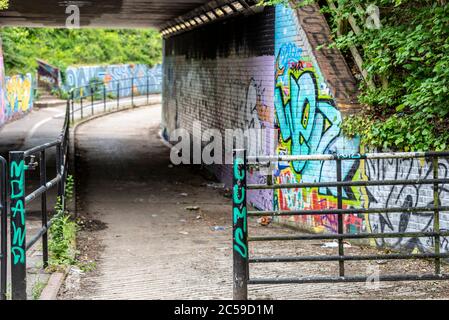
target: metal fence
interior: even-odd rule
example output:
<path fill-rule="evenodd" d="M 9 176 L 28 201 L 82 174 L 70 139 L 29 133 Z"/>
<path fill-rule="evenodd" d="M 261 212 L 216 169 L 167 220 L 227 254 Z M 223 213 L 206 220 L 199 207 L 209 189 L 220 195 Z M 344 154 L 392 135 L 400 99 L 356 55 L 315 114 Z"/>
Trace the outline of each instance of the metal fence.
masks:
<path fill-rule="evenodd" d="M 424 259 L 430 259 L 434 261 L 435 272 L 431 274 L 404 274 L 380 275 L 379 281 L 443 280 L 449 280 L 449 274 L 442 273 L 441 268 L 442 259 L 449 258 L 449 253 L 441 253 L 441 237 L 449 237 L 449 232 L 440 230 L 440 212 L 449 211 L 449 207 L 441 206 L 440 191 L 440 185 L 449 183 L 449 179 L 440 179 L 438 167 L 439 157 L 449 157 L 449 152 L 405 153 L 386 153 L 339 155 L 293 156 L 247 157 L 246 150 L 235 150 L 233 166 L 233 259 L 234 299 L 245 301 L 248 297 L 248 285 L 324 283 L 359 282 L 367 282 L 368 276 L 364 275 L 347 275 L 345 271 L 345 261 Z M 433 185 L 433 206 L 428 206 L 405 208 L 401 207 L 385 208 L 361 208 L 343 209 L 343 187 L 385 186 L 386 185 L 398 186 L 415 185 Z M 331 187 L 337 188 L 337 207 L 319 210 L 265 211 L 253 211 L 247 209 L 247 195 L 250 190 L 263 190 L 316 188 Z M 269 179 L 267 185 L 247 185 L 247 175 L 249 164 L 260 164 L 275 163 L 279 161 L 285 162 L 302 161 L 336 161 L 336 182 L 280 184 L 275 184 Z M 342 181 L 342 162 L 355 159 L 361 160 L 378 159 L 428 159 L 432 161 L 433 175 L 432 179 L 389 180 L 375 181 Z M 344 216 L 348 214 L 365 214 L 404 213 L 433 213 L 433 232 L 349 233 L 344 233 Z M 307 234 L 301 233 L 290 235 L 248 236 L 248 217 L 256 217 L 269 216 L 275 217 L 288 216 L 307 216 L 310 215 L 337 215 L 338 232 L 331 234 Z M 430 237 L 434 239 L 433 253 L 407 254 L 403 253 L 364 255 L 345 255 L 344 241 L 359 239 L 392 239 L 401 237 L 419 238 Z M 254 257 L 249 256 L 249 243 L 253 242 L 284 241 L 301 241 L 317 240 L 338 240 L 338 255 Z M 318 262 L 339 262 L 339 274 L 332 276 L 312 276 L 293 278 L 250 278 L 250 265 L 261 263 L 281 263 Z"/>
<path fill-rule="evenodd" d="M 57 215 L 48 222 L 47 192 L 56 187 L 59 205 L 62 209 L 60 215 L 65 209 L 65 187 L 68 170 L 69 146 L 69 103 L 67 103 L 64 125 L 60 137 L 55 140 L 25 151 L 10 151 L 9 156 L 9 163 L 10 173 L 9 178 L 10 188 L 11 250 L 11 296 L 13 300 L 26 300 L 26 254 L 41 238 L 42 244 L 43 265 L 45 269 L 48 265 L 48 231 Z M 42 226 L 32 238 L 27 243 L 26 210 L 28 205 L 40 197 L 41 204 L 41 218 Z M 26 172 L 35 170 L 39 166 L 39 187 L 27 194 L 26 189 Z M 56 170 L 56 176 L 48 180 L 47 175 L 47 155 L 51 150 L 55 150 Z"/>
<path fill-rule="evenodd" d="M 69 99 L 71 118 L 73 123 L 77 112 L 82 120 L 86 115 L 91 116 L 95 114 L 95 110 L 102 106 L 102 112 L 106 112 L 110 104 L 109 110 L 118 110 L 123 103 L 122 98 L 130 98 L 131 106 L 136 106 L 136 96 L 146 96 L 144 103 L 148 104 L 151 93 L 152 94 L 160 93 L 161 88 L 159 84 L 150 84 L 150 76 L 144 76 L 142 77 L 135 77 L 109 81 L 110 82 L 94 81 L 81 87 L 71 89 Z M 110 103 L 115 102 L 114 105 Z"/>
<path fill-rule="evenodd" d="M 42 239 L 43 268 L 47 267 L 49 259 L 48 246 L 48 231 L 57 217 L 65 212 L 66 202 L 66 187 L 68 172 L 70 141 L 70 124 L 75 122 L 75 115 L 78 111 L 82 120 L 88 112 L 92 117 L 99 105 L 103 112 L 115 110 L 121 107 L 120 100 L 126 90 L 130 90 L 130 101 L 126 102 L 122 101 L 122 106 L 129 102 L 134 108 L 135 104 L 135 92 L 140 93 L 143 89 L 139 90 L 133 83 L 142 83 L 142 79 L 136 77 L 109 82 L 109 86 L 116 86 L 114 90 L 107 89 L 107 85 L 102 82 L 93 82 L 86 86 L 72 89 L 67 100 L 64 124 L 60 135 L 58 139 L 24 151 L 9 151 L 9 164 L 0 156 L 0 179 L 1 245 L 0 260 L 1 264 L 0 285 L 0 300 L 6 299 L 7 293 L 7 260 L 8 256 L 7 247 L 7 219 L 8 205 L 7 196 L 9 191 L 10 243 L 11 279 L 11 299 L 16 300 L 27 300 L 26 290 L 27 284 L 26 268 L 27 268 L 26 253 Z M 27 206 L 33 202 L 40 199 L 41 227 L 31 239 L 27 241 Z M 56 214 L 49 220 L 47 197 L 49 191 L 56 188 L 57 192 L 57 205 L 59 209 Z M 39 170 L 39 186 L 27 194 L 27 172 Z M 55 155 L 56 175 L 48 179 L 48 154 Z M 150 93 L 157 92 L 157 88 L 151 88 L 148 77 L 145 87 L 146 98 L 142 98 L 148 105 Z M 87 98 L 88 104 L 83 103 Z M 106 106 L 113 105 L 112 109 Z"/>

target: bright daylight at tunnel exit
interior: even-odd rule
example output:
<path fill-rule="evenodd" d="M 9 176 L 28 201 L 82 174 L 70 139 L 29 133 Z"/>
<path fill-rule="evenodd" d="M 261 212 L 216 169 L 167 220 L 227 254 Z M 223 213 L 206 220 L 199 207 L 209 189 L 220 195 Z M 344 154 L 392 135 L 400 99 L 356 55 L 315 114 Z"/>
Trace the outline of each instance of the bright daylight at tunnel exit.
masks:
<path fill-rule="evenodd" d="M 332 300 L 449 300 L 449 86 L 449 2 L 445 0 L 115 0 L 59 1 L 0 0 L 0 301 L 0 308 L 8 300 L 145 300 L 162 314 L 160 319 L 255 318 L 285 319 L 309 299 L 323 304 Z"/>

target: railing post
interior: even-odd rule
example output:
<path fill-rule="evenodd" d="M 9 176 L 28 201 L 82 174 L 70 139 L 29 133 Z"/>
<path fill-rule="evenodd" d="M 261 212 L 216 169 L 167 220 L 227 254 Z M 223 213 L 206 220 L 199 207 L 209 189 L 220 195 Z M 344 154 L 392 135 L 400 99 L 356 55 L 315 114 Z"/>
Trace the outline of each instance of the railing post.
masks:
<path fill-rule="evenodd" d="M 47 182 L 46 163 L 46 151 L 45 149 L 40 152 L 40 185 L 45 187 Z M 41 210 L 42 228 L 46 228 L 48 223 L 47 200 L 47 191 L 44 191 L 41 197 Z M 45 232 L 42 237 L 42 241 L 43 263 L 43 267 L 46 268 L 48 267 L 48 232 Z"/>
<path fill-rule="evenodd" d="M 337 179 L 337 183 L 342 181 L 342 159 L 337 156 L 336 165 L 337 174 L 336 172 Z M 337 186 L 338 211 L 343 209 L 343 191 L 342 186 Z M 338 234 L 344 234 L 344 223 L 343 214 L 339 212 L 338 217 Z M 338 249 L 340 257 L 344 256 L 344 239 L 340 238 L 338 241 Z M 345 277 L 345 265 L 343 260 L 339 260 L 339 273 L 341 277 Z"/>
<path fill-rule="evenodd" d="M 104 112 L 106 112 L 106 86 L 107 85 L 103 84 L 103 98 Z"/>
<path fill-rule="evenodd" d="M 25 169 L 26 171 L 24 151 L 10 152 L 10 162 L 9 166 L 10 174 L 10 201 L 11 205 L 10 210 L 11 217 L 10 221 L 11 225 L 11 280 L 12 300 L 26 300 L 26 214 L 25 191 Z"/>
<path fill-rule="evenodd" d="M 71 98 L 70 96 L 71 104 L 71 111 L 72 123 L 76 122 L 75 121 L 74 108 L 74 92 L 72 89 L 71 94 Z"/>
<path fill-rule="evenodd" d="M 117 111 L 119 108 L 119 106 L 120 102 L 119 104 L 120 96 L 120 84 L 121 83 L 117 82 Z"/>
<path fill-rule="evenodd" d="M 91 115 L 94 115 L 94 91 L 91 85 L 90 89 L 91 97 Z"/>
<path fill-rule="evenodd" d="M 83 118 L 83 97 L 84 96 L 80 95 L 80 116 L 82 120 Z"/>
<path fill-rule="evenodd" d="M 147 75 L 146 80 L 146 88 L 147 102 L 147 106 L 149 103 L 149 75 Z"/>
<path fill-rule="evenodd" d="M 1 223 L 0 228 L 1 242 L 0 253 L 1 257 L 0 264 L 1 269 L 0 272 L 0 300 L 6 300 L 7 282 L 7 223 L 7 173 L 7 165 L 6 160 L 2 157 L 0 157 L 1 173 L 0 193 L 1 217 L 0 215 Z"/>
<path fill-rule="evenodd" d="M 56 167 L 57 173 L 61 178 L 57 185 L 57 189 L 58 191 L 57 195 L 59 199 L 62 210 L 65 210 L 65 202 L 63 188 L 64 190 L 64 182 L 63 184 L 64 179 L 62 170 L 63 160 L 62 148 L 61 146 L 63 142 L 63 141 L 57 145 L 56 148 Z"/>
<path fill-rule="evenodd" d="M 441 243 L 440 236 L 440 214 L 439 209 L 440 205 L 439 188 L 439 183 L 434 183 L 433 187 L 434 209 L 435 207 L 434 216 L 434 232 L 438 234 L 435 237 L 435 241 L 434 250 L 436 255 L 440 254 Z M 438 180 L 439 178 L 439 160 L 438 156 L 433 156 L 433 179 Z M 435 257 L 435 274 L 441 274 L 441 260 L 439 257 Z"/>
<path fill-rule="evenodd" d="M 134 77 L 132 77 L 131 80 L 131 104 L 133 108 L 134 106 Z"/>
<path fill-rule="evenodd" d="M 246 150 L 234 150 L 233 169 L 233 300 L 247 300 L 247 290 L 249 275 L 249 269 L 248 256 L 249 254 L 247 236 L 248 232 L 246 196 L 246 181 L 247 163 Z"/>

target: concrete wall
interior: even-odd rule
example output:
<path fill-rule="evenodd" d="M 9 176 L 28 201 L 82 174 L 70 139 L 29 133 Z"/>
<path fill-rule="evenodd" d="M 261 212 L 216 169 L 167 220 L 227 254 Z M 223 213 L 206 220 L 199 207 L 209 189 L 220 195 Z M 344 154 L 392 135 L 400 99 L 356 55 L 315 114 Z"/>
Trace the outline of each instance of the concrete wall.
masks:
<path fill-rule="evenodd" d="M 146 65 L 123 64 L 123 65 L 89 66 L 70 67 L 65 70 L 65 77 L 64 86 L 67 91 L 73 88 L 78 88 L 84 86 L 88 86 L 94 79 L 107 82 L 107 90 L 115 95 L 117 87 L 117 80 L 120 80 L 120 97 L 131 96 L 131 87 L 133 86 L 134 94 L 146 94 L 147 90 L 147 78 L 148 80 L 148 86 L 150 93 L 157 93 L 161 92 L 162 73 L 162 68 L 160 65 L 150 68 Z M 131 78 L 136 78 L 133 84 Z M 85 94 L 88 95 L 87 91 Z"/>
<path fill-rule="evenodd" d="M 0 41 L 0 126 L 7 122 L 18 118 L 26 114 L 32 110 L 33 106 L 34 91 L 33 86 L 33 78 L 31 74 L 22 75 L 18 75 L 7 77 L 5 75 L 3 56 L 3 52 L 1 46 L 1 38 Z"/>
<path fill-rule="evenodd" d="M 269 142 L 261 148 L 265 154 L 352 154 L 366 151 L 358 138 L 349 139 L 342 136 L 341 125 L 345 114 L 358 111 L 359 106 L 357 100 L 357 85 L 340 52 L 335 49 L 317 50 L 318 46 L 331 41 L 330 30 L 318 9 L 313 6 L 295 10 L 280 5 L 258 14 L 211 25 L 165 40 L 163 123 L 166 138 L 175 128 L 185 128 L 192 132 L 194 120 L 202 120 L 202 126 L 221 129 L 257 127 L 276 128 L 280 131 L 275 144 Z M 432 186 L 343 188 L 343 208 L 376 208 L 426 206 L 433 204 Z M 343 163 L 343 177 L 344 181 L 431 178 L 433 169 L 431 163 L 423 160 L 390 160 L 374 161 L 350 160 Z M 250 193 L 249 201 L 259 209 L 275 208 L 284 210 L 337 208 L 336 188 L 312 188 L 305 190 L 297 189 Z M 433 230 L 433 215 L 424 213 L 412 214 L 405 211 L 401 213 L 373 215 L 345 215 L 345 232 L 409 232 Z M 336 181 L 335 162 L 309 162 L 278 163 L 274 173 L 277 182 L 282 183 Z M 337 232 L 337 221 L 334 215 L 281 218 L 282 222 L 308 229 L 315 232 Z M 375 244 L 410 250 L 427 251 L 432 249 L 434 238 L 378 240 Z M 449 178 L 449 161 L 441 158 L 439 165 L 439 178 Z M 231 175 L 227 167 L 222 166 L 214 169 L 218 177 L 229 184 Z M 449 188 L 440 188 L 440 196 L 443 205 L 449 205 Z M 250 171 L 250 182 L 264 183 L 267 179 L 262 175 Z M 449 230 L 449 214 L 441 213 L 441 228 Z M 442 239 L 443 252 L 449 250 L 449 239 Z"/>

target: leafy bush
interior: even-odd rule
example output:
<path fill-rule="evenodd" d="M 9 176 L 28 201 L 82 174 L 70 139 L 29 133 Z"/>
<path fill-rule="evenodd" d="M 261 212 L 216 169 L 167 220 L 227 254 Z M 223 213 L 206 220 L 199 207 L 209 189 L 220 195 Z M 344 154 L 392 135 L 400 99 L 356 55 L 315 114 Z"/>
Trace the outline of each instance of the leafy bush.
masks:
<path fill-rule="evenodd" d="M 5 10 L 9 8 L 9 0 L 0 0 L 0 10 Z"/>
<path fill-rule="evenodd" d="M 9 6 L 9 0 L 0 0 L 0 10 L 4 10 L 8 8 Z"/>
<path fill-rule="evenodd" d="M 338 0 L 338 11 L 333 10 L 321 1 L 308 1 L 303 3 L 319 2 L 323 11 L 330 20 L 337 47 L 345 53 L 349 52 L 349 46 L 355 46 L 362 55 L 364 66 L 370 79 L 376 84 L 375 88 L 362 83 L 359 99 L 364 107 L 360 114 L 346 118 L 342 129 L 348 135 L 361 135 L 362 143 L 371 146 L 413 151 L 424 150 L 445 150 L 449 144 L 448 122 L 446 118 L 449 114 L 449 32 L 449 3 L 445 0 Z M 368 15 L 359 7 L 365 8 L 373 4 L 380 8 L 380 16 L 381 28 L 363 28 Z M 348 27 L 342 36 L 337 36 L 338 19 L 347 17 L 353 15 L 361 29 L 361 34 L 356 34 Z M 269 4 L 288 3 L 286 0 L 261 1 Z"/>

